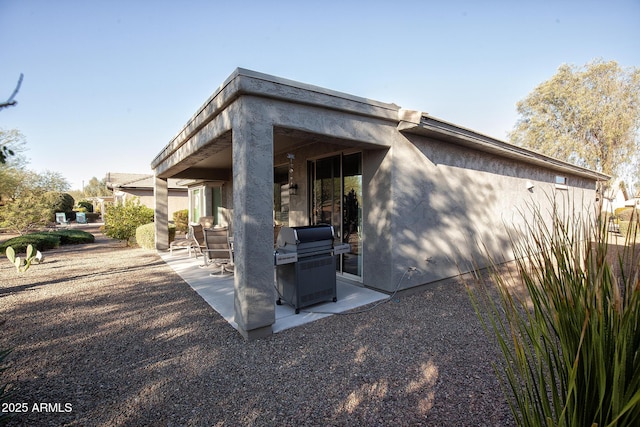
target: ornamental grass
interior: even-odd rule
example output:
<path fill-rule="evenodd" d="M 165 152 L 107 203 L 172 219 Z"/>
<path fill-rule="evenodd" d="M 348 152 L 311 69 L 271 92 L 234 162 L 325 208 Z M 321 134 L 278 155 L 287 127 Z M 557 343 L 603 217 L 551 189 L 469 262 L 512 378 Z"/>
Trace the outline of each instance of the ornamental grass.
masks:
<path fill-rule="evenodd" d="M 510 274 L 504 274 L 505 267 L 489 257 L 488 277 L 495 286 L 488 286 L 478 266 L 474 274 L 476 286 L 467 287 L 476 312 L 487 332 L 495 338 L 503 356 L 495 368 L 516 421 L 522 426 L 640 426 L 640 293 L 638 245 L 636 241 L 638 223 L 636 215 L 632 221 L 628 237 L 618 244 L 599 214 L 591 218 L 573 214 L 565 215 L 555 206 L 548 212 L 533 208 L 524 226 L 510 233 L 510 242 L 515 258 L 515 267 Z"/>

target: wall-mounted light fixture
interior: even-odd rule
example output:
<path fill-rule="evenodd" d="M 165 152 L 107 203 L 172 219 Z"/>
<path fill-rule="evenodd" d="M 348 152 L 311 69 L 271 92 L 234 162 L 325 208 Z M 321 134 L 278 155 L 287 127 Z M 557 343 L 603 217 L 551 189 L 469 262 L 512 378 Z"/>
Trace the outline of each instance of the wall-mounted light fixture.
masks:
<path fill-rule="evenodd" d="M 534 186 L 534 185 L 531 181 L 527 181 L 526 184 L 526 188 L 529 192 L 533 192 Z"/>
<path fill-rule="evenodd" d="M 292 195 L 297 195 L 297 192 L 298 186 L 293 180 L 294 167 L 293 166 L 293 160 L 295 159 L 295 155 L 291 153 L 287 154 L 287 156 L 289 160 L 289 195 L 294 196 Z"/>

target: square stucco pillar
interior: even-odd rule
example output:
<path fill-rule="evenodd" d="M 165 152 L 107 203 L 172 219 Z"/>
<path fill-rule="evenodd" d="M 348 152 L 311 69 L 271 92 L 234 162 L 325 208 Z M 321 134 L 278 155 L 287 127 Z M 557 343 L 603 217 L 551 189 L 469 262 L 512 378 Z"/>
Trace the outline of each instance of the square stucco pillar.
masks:
<path fill-rule="evenodd" d="M 235 318 L 239 332 L 248 340 L 272 334 L 272 325 L 275 321 L 275 302 L 274 279 L 273 234 L 273 125 L 242 120 L 238 125 L 234 126 L 232 136 L 233 178 L 233 214 L 235 278 L 234 276 Z"/>
<path fill-rule="evenodd" d="M 169 247 L 168 212 L 168 180 L 163 178 L 155 177 L 154 190 L 154 214 L 155 234 L 156 250 L 167 250 Z"/>

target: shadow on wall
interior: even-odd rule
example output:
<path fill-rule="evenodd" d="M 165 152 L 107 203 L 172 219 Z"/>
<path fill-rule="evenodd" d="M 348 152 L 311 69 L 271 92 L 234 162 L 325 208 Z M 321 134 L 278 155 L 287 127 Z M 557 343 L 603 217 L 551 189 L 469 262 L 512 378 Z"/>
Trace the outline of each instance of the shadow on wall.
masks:
<path fill-rule="evenodd" d="M 391 218 L 381 220 L 390 225 L 395 263 L 392 283 L 395 287 L 409 267 L 416 267 L 417 271 L 407 274 L 400 287 L 402 289 L 454 276 L 472 269 L 471 261 L 484 259 L 483 245 L 496 257 L 511 259 L 505 253 L 510 251 L 509 240 L 505 226 L 506 219 L 514 217 L 514 206 L 530 196 L 523 188 L 518 195 L 514 196 L 512 172 L 508 164 L 494 156 L 410 135 L 406 144 L 398 144 L 394 147 L 392 180 L 395 188 L 392 194 Z M 382 190 L 375 190 L 373 197 L 379 198 L 388 197 Z"/>

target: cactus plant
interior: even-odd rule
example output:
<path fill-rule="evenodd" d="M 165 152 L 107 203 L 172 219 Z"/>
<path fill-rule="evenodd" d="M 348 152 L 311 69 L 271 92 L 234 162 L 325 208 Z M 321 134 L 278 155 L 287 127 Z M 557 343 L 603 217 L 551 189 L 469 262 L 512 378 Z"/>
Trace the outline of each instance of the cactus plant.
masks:
<path fill-rule="evenodd" d="M 33 245 L 29 244 L 26 249 L 26 255 L 24 259 L 16 255 L 13 247 L 7 247 L 6 251 L 6 255 L 9 260 L 16 268 L 17 272 L 26 272 L 29 268 L 32 262 L 36 261 L 41 263 L 43 259 L 41 252 L 35 249 Z"/>

